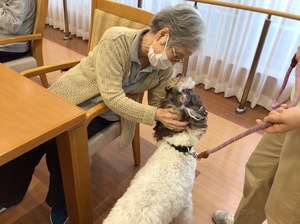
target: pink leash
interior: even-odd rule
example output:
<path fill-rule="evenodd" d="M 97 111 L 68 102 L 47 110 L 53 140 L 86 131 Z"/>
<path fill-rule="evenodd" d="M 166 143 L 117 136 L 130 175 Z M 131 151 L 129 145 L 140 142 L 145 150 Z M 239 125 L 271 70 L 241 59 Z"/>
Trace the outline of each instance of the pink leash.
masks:
<path fill-rule="evenodd" d="M 290 103 L 289 107 L 293 107 L 294 106 L 299 102 L 300 96 L 300 63 L 297 62 L 296 58 L 296 54 L 295 54 L 291 61 L 290 67 L 289 68 L 286 74 L 282 85 L 278 93 L 272 102 L 272 108 L 275 109 L 279 107 L 280 107 L 280 105 L 285 103 L 289 101 L 290 100 L 290 96 L 283 100 L 279 103 L 277 103 L 277 101 L 281 95 L 285 88 L 289 78 L 291 72 L 296 65 L 297 65 L 295 75 L 295 94 L 294 98 Z"/>
<path fill-rule="evenodd" d="M 243 132 L 228 140 L 216 147 L 212 149 L 208 150 L 202 152 L 197 155 L 197 159 L 206 158 L 208 158 L 209 155 L 216 152 L 230 144 L 252 133 L 256 132 L 260 130 L 262 130 L 272 125 L 272 123 L 264 122 L 264 123 L 257 125 Z"/>
<path fill-rule="evenodd" d="M 293 100 L 290 104 L 289 107 L 293 107 L 294 106 L 299 102 L 300 96 L 300 63 L 297 62 L 296 58 L 296 54 L 295 54 L 291 61 L 290 67 L 289 68 L 287 72 L 283 83 L 281 88 L 280 88 L 279 92 L 273 100 L 272 103 L 272 108 L 274 109 L 278 108 L 281 104 L 286 103 L 289 99 L 290 101 L 290 97 L 284 99 L 281 103 L 277 103 L 278 98 L 280 97 L 285 88 L 291 72 L 296 65 L 297 65 L 296 70 L 296 74 L 295 95 Z M 264 122 L 264 123 L 255 126 L 245 131 L 245 132 L 241 133 L 212 149 L 204 151 L 196 155 L 196 157 L 199 161 L 202 158 L 208 158 L 210 154 L 214 153 L 220 150 L 230 144 L 250 134 L 266 128 L 271 126 L 273 124 L 268 122 Z"/>

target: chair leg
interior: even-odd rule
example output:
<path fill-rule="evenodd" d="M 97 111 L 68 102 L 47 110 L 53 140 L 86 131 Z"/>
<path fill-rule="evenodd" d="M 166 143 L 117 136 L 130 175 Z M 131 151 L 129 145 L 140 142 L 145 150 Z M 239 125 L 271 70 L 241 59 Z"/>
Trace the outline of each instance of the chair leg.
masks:
<path fill-rule="evenodd" d="M 141 159 L 140 156 L 140 126 L 141 125 L 137 124 L 136 125 L 134 136 L 132 143 L 133 154 L 134 160 L 134 165 L 139 166 L 140 164 Z"/>
<path fill-rule="evenodd" d="M 46 74 L 43 74 L 39 75 L 41 82 L 43 86 L 43 87 L 48 88 L 49 86 L 48 80 L 47 79 Z"/>

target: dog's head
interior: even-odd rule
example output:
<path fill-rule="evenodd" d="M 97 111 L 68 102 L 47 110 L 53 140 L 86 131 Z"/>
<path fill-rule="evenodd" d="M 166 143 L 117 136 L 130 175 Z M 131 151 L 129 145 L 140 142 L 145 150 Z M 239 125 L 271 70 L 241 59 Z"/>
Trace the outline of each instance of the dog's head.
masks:
<path fill-rule="evenodd" d="M 195 93 L 194 88 L 195 82 L 190 78 L 185 78 L 179 73 L 175 78 L 171 79 L 166 88 L 166 96 L 161 102 L 160 108 L 174 108 L 179 115 L 181 121 L 185 121 L 189 122 L 188 129 L 195 132 L 199 139 L 205 132 L 207 127 L 207 113 L 203 105 L 202 101 L 197 93 Z M 170 137 L 179 132 L 168 129 L 160 122 L 158 120 L 154 129 L 154 138 L 158 141 L 162 140 L 165 137 Z"/>

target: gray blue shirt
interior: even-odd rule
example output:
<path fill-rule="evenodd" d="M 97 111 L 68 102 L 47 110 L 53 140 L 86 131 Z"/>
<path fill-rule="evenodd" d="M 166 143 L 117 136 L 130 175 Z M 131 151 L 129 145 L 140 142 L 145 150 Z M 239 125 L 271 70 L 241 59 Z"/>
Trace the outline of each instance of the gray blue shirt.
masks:
<path fill-rule="evenodd" d="M 21 35 L 27 34 L 31 34 L 32 32 L 35 20 L 36 4 L 36 0 L 0 0 L 0 38 L 4 38 Z M 0 45 L 0 51 L 11 52 L 24 52 L 28 51 L 29 47 L 29 42 L 19 42 L 21 43 L 16 43 L 4 45 Z"/>

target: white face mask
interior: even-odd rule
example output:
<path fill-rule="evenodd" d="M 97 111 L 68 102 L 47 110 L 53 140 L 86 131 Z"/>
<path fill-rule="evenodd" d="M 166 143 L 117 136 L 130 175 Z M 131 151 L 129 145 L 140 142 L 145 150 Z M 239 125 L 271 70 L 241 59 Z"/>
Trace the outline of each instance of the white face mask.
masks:
<path fill-rule="evenodd" d="M 161 53 L 155 54 L 154 52 L 153 45 L 155 44 L 156 40 L 154 42 L 150 47 L 148 52 L 148 56 L 150 64 L 154 67 L 158 69 L 166 69 L 173 66 L 173 65 L 169 59 L 168 58 L 166 52 L 166 47 L 168 42 L 169 36 L 168 36 L 164 49 L 165 50 Z"/>

